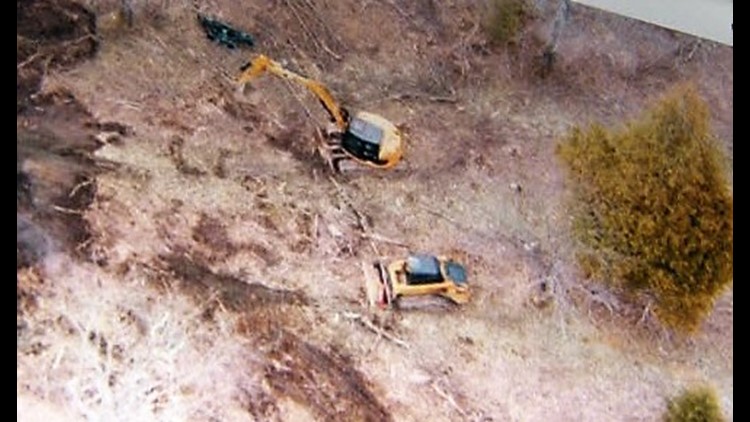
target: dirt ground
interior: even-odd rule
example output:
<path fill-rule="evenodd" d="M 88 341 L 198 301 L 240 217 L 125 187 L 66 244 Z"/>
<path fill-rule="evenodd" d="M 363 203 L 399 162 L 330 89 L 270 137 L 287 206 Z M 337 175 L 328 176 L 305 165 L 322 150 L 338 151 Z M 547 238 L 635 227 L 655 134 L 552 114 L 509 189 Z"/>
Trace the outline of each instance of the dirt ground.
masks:
<path fill-rule="evenodd" d="M 479 2 L 309 0 L 104 2 L 35 1 L 19 4 L 17 96 L 17 420 L 58 420 L 333 421 L 653 421 L 661 417 L 667 398 L 696 382 L 714 386 L 727 419 L 733 421 L 733 292 L 725 293 L 697 336 L 685 339 L 662 330 L 648 314 L 628 306 L 599 286 L 584 284 L 573 265 L 564 177 L 554 146 L 570 127 L 597 120 L 618 125 L 677 82 L 693 81 L 711 108 L 714 130 L 725 148 L 731 180 L 733 165 L 733 49 L 574 4 L 551 74 L 540 76 L 539 52 L 552 24 L 541 17 L 513 47 L 491 45 L 481 33 Z M 315 157 L 311 134 L 327 118 L 313 96 L 276 78 L 261 78 L 242 90 L 232 81 L 250 55 L 260 51 L 324 83 L 350 110 L 370 110 L 393 120 L 408 134 L 405 158 L 393 171 L 355 170 L 335 176 Z M 421 251 L 457 256 L 469 267 L 474 300 L 464 307 L 417 307 L 399 312 L 366 309 L 364 270 L 373 260 Z M 196 8 L 254 34 L 255 48 L 230 50 L 208 40 L 196 21 Z M 33 15 L 41 23 L 22 26 Z"/>

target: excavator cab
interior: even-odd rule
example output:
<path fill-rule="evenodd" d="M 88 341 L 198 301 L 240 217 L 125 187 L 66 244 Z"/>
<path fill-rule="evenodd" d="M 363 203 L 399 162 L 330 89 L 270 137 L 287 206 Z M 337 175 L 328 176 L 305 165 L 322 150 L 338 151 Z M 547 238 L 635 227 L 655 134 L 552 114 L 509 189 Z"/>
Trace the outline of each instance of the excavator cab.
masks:
<path fill-rule="evenodd" d="M 343 160 L 351 159 L 361 164 L 380 169 L 387 169 L 393 167 L 403 158 L 403 135 L 395 125 L 379 115 L 362 111 L 350 115 L 347 110 L 339 105 L 325 86 L 320 83 L 286 69 L 278 63 L 263 55 L 259 55 L 241 68 L 239 83 L 244 84 L 259 76 L 266 71 L 278 76 L 305 86 L 315 95 L 329 114 L 338 129 L 334 132 L 324 134 L 325 139 L 321 144 L 323 154 L 335 170 L 339 172 L 339 163 Z"/>
<path fill-rule="evenodd" d="M 383 129 L 359 117 L 354 117 L 349 123 L 348 131 L 344 132 L 341 147 L 345 150 L 352 154 L 355 158 L 380 165 L 387 164 L 380 157 L 380 147 L 383 136 Z"/>
<path fill-rule="evenodd" d="M 395 125 L 381 117 L 371 113 L 359 112 L 349 120 L 349 124 L 342 135 L 341 148 L 355 159 L 373 166 L 381 168 L 389 168 L 399 161 L 402 155 L 401 136 Z"/>

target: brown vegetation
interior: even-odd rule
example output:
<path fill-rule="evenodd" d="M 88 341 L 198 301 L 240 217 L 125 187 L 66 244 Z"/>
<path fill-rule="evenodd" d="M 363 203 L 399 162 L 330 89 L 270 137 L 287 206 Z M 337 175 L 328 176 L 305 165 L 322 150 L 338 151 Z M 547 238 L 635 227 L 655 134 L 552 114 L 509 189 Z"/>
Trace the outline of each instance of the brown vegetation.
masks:
<path fill-rule="evenodd" d="M 585 129 L 575 128 L 560 146 L 560 154 L 569 166 L 578 198 L 577 235 L 595 252 L 582 254 L 583 271 L 591 277 L 625 287 L 632 292 L 646 292 L 656 304 L 656 312 L 663 322 L 674 328 L 694 332 L 712 309 L 715 301 L 732 280 L 733 246 L 733 206 L 721 153 L 710 134 L 708 108 L 693 89 L 682 87 L 671 93 L 639 121 L 618 132 L 612 132 L 597 124 Z"/>

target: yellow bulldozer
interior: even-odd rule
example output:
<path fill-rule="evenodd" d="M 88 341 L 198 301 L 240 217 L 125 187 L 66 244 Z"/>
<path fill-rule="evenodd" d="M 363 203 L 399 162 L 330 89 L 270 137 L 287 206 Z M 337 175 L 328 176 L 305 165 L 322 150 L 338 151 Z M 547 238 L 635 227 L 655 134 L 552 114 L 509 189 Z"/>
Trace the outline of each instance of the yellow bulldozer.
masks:
<path fill-rule="evenodd" d="M 466 268 L 456 260 L 443 256 L 437 256 L 429 254 L 412 254 L 403 259 L 398 259 L 385 263 L 378 261 L 372 263 L 377 272 L 377 279 L 367 281 L 367 294 L 370 305 L 377 305 L 381 307 L 398 307 L 403 298 L 426 296 L 437 296 L 459 305 L 467 303 L 471 297 Z"/>
<path fill-rule="evenodd" d="M 243 87 L 253 79 L 267 72 L 306 87 L 315 95 L 329 114 L 335 129 L 319 132 L 319 136 L 324 139 L 319 144 L 321 153 L 336 172 L 340 172 L 340 163 L 344 160 L 353 160 L 361 164 L 378 169 L 388 169 L 393 167 L 402 159 L 404 146 L 403 135 L 395 125 L 383 117 L 372 113 L 361 111 L 351 115 L 344 107 L 340 106 L 326 87 L 322 84 L 284 68 L 281 64 L 264 55 L 260 54 L 243 66 L 238 81 Z"/>

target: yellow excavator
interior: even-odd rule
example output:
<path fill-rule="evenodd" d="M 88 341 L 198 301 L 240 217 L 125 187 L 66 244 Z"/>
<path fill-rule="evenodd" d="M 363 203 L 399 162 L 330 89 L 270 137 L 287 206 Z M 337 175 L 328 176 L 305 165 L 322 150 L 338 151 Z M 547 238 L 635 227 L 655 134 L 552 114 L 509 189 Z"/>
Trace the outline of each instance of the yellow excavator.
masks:
<path fill-rule="evenodd" d="M 280 64 L 264 55 L 260 54 L 242 67 L 238 82 L 243 86 L 255 78 L 267 72 L 299 84 L 309 89 L 319 99 L 337 129 L 323 133 L 324 141 L 322 145 L 325 157 L 336 172 L 340 171 L 340 161 L 349 159 L 373 168 L 386 169 L 394 167 L 403 157 L 403 134 L 393 123 L 376 114 L 360 111 L 352 116 L 346 109 L 339 105 L 326 87 L 322 84 L 286 69 Z"/>

